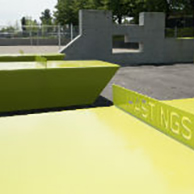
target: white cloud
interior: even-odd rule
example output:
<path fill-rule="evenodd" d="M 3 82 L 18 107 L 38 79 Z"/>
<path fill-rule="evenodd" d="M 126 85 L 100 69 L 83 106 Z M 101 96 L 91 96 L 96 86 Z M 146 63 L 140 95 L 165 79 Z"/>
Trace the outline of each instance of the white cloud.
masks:
<path fill-rule="evenodd" d="M 17 21 L 21 21 L 19 20 L 24 16 L 30 16 L 34 19 L 39 20 L 39 18 L 41 14 L 41 12 L 48 8 L 49 9 L 52 11 L 53 11 L 56 4 L 57 4 L 57 0 L 0 0 L 0 26 L 2 25 L 6 25 L 13 24 Z"/>

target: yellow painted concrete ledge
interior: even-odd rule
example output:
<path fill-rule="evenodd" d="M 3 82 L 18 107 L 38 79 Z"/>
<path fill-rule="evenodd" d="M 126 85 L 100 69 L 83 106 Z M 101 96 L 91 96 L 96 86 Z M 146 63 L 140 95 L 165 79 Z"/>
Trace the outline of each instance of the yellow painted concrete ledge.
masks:
<path fill-rule="evenodd" d="M 152 127 L 151 125 L 141 121 L 138 115 L 142 115 L 140 106 L 133 106 L 136 101 L 142 97 L 128 90 L 124 90 L 119 87 L 115 87 L 114 92 L 114 97 L 115 105 L 110 107 L 105 107 L 71 111 L 65 111 L 53 113 L 48 113 L 0 118 L 0 193 L 5 194 L 97 194 L 149 194 L 194 194 L 194 151 L 188 147 Z M 144 106 L 143 113 L 144 117 L 151 113 L 145 111 Z M 149 101 L 145 96 L 143 100 L 144 105 Z M 122 111 L 123 108 L 129 108 L 132 106 L 133 109 Z M 131 114 L 136 111 L 135 117 Z M 152 116 L 153 115 L 149 115 L 149 120 Z M 157 102 L 149 100 L 153 103 Z"/>

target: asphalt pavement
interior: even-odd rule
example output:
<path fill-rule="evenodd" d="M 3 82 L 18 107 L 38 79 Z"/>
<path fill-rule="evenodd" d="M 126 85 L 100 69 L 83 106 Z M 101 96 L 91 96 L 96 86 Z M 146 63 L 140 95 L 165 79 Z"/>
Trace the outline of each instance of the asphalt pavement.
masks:
<path fill-rule="evenodd" d="M 112 101 L 112 84 L 117 84 L 129 89 L 133 90 L 148 96 L 161 100 L 167 100 L 187 98 L 194 98 L 194 64 L 175 64 L 173 65 L 163 65 L 155 66 L 151 65 L 137 66 L 133 66 L 121 67 L 114 77 L 101 94 L 104 97 Z"/>

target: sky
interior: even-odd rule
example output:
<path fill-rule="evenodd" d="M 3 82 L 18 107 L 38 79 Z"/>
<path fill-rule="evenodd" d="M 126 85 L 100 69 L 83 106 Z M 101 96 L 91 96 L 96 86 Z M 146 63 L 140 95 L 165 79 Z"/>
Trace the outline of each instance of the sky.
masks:
<path fill-rule="evenodd" d="M 43 12 L 46 8 L 50 9 L 52 13 L 54 10 L 55 5 L 57 4 L 57 0 L 0 0 L 0 26 L 5 25 L 14 25 L 17 20 L 20 25 L 20 21 L 23 16 L 31 16 L 33 20 L 34 19 L 35 19 L 39 21 L 39 17 L 41 16 L 41 12 Z"/>

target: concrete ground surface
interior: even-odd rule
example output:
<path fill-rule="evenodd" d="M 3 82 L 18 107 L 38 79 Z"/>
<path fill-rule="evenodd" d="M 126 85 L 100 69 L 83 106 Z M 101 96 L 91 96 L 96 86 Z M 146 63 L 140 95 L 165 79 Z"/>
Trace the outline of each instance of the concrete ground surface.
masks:
<path fill-rule="evenodd" d="M 114 77 L 108 85 L 101 94 L 103 98 L 104 96 L 108 100 L 112 100 L 112 84 L 114 83 L 149 96 L 161 100 L 166 100 L 186 98 L 190 98 L 194 97 L 194 64 L 175 64 L 173 65 L 164 65 L 156 66 L 150 65 L 121 67 Z M 58 46 L 0 46 L 0 54 L 16 53 L 20 53 L 21 50 L 25 53 L 41 53 L 58 52 L 59 48 Z M 102 97 L 96 101 L 102 101 Z"/>
<path fill-rule="evenodd" d="M 62 46 L 61 47 L 57 46 L 0 46 L 0 54 L 15 54 L 23 52 L 24 53 L 49 53 L 58 52 L 58 51 Z"/>

